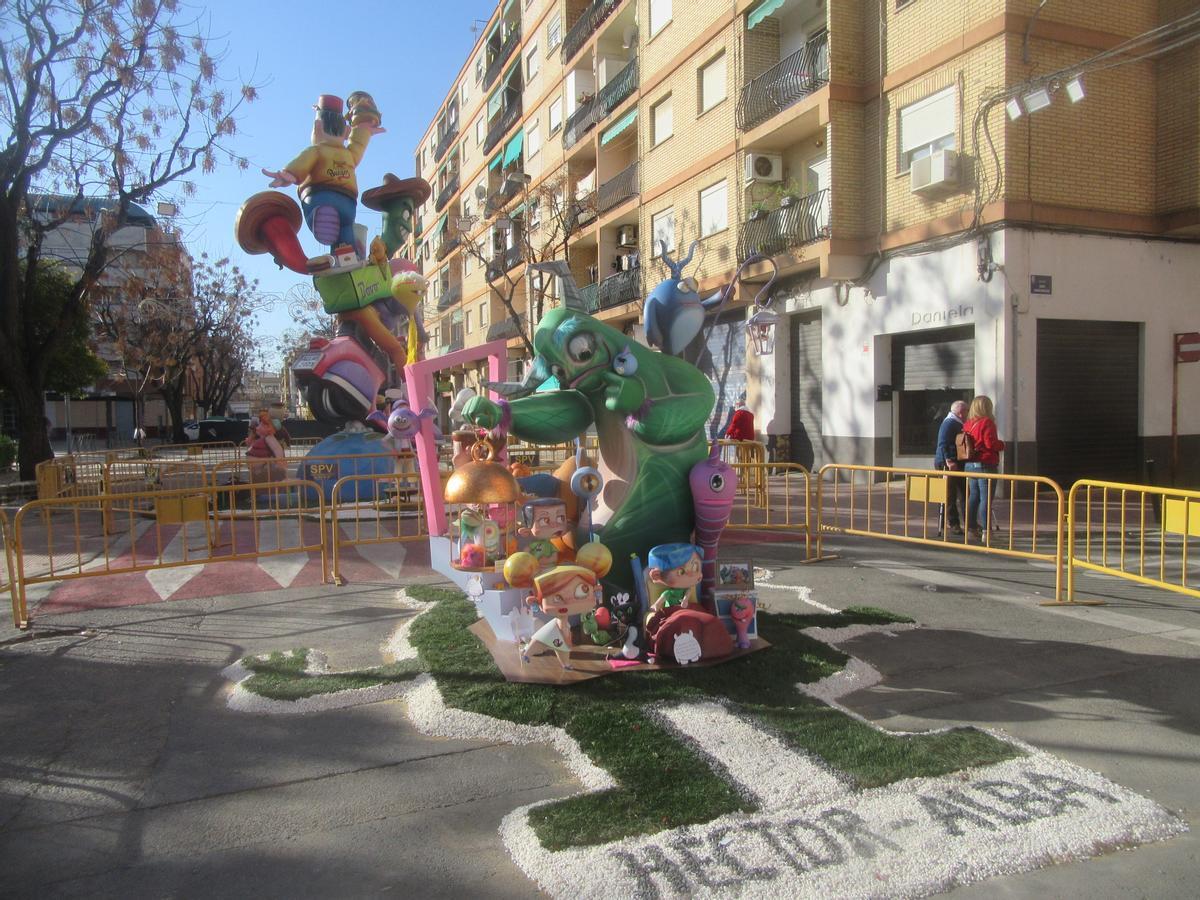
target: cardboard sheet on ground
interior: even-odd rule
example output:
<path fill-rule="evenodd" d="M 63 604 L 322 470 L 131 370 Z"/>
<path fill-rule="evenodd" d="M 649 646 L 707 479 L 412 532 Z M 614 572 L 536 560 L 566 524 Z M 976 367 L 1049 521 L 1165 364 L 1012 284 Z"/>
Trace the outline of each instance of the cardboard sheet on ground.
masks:
<path fill-rule="evenodd" d="M 720 658 L 702 659 L 685 667 L 674 664 L 664 665 L 645 663 L 613 666 L 609 661 L 624 662 L 620 657 L 608 657 L 601 652 L 601 648 L 590 645 L 579 645 L 572 652 L 570 662 L 572 669 L 563 669 L 554 653 L 549 651 L 539 655 L 537 650 L 530 654 L 529 662 L 522 662 L 519 648 L 516 643 L 497 640 L 491 628 L 484 619 L 479 619 L 468 628 L 486 647 L 506 680 L 521 683 L 570 684 L 608 675 L 718 665 L 770 647 L 767 641 L 758 637 L 753 638 L 748 649 L 735 648 L 731 654 Z"/>

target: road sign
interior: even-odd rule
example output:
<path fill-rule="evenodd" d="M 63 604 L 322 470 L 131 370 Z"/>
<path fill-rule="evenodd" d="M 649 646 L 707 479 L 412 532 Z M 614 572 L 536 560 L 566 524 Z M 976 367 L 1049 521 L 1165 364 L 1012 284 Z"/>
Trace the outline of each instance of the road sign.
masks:
<path fill-rule="evenodd" d="M 1175 363 L 1200 362 L 1200 332 L 1175 333 Z"/>

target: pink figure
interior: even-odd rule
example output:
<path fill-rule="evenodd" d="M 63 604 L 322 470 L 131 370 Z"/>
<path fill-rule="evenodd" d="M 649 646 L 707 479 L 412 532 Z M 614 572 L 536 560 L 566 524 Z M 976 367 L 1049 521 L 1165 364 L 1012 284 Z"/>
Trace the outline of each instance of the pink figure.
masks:
<path fill-rule="evenodd" d="M 714 441 L 708 458 L 694 465 L 689 475 L 695 518 L 695 544 L 703 550 L 703 565 L 700 589 L 700 600 L 703 607 L 715 615 L 716 609 L 714 596 L 716 577 L 717 547 L 720 535 L 728 523 L 737 488 L 737 474 L 734 468 L 720 459 L 720 445 Z"/>
<path fill-rule="evenodd" d="M 287 471 L 284 449 L 276 436 L 276 430 L 266 410 L 259 412 L 258 419 L 254 426 L 255 437 L 247 436 L 245 443 L 248 445 L 247 456 L 252 460 L 249 465 L 251 481 L 255 483 L 285 480 Z"/>
<path fill-rule="evenodd" d="M 730 616 L 733 621 L 737 634 L 736 646 L 741 649 L 747 649 L 751 646 L 747 635 L 750 622 L 754 619 L 755 611 L 755 599 L 749 595 L 742 594 L 737 596 L 731 601 L 730 610 Z"/>
<path fill-rule="evenodd" d="M 460 567 L 468 569 L 483 569 L 486 565 L 486 553 L 483 546 L 476 544 L 464 544 L 460 553 Z"/>

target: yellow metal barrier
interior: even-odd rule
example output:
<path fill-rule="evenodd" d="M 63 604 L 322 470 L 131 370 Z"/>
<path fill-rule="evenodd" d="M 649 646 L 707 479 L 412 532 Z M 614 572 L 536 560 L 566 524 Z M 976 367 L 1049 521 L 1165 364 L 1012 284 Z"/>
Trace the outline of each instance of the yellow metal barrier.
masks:
<path fill-rule="evenodd" d="M 38 499 L 48 499 L 67 497 L 96 496 L 104 492 L 104 458 L 95 454 L 73 456 L 67 455 L 38 463 L 35 469 Z"/>
<path fill-rule="evenodd" d="M 1071 487 L 1068 500 L 1067 577 L 1067 600 L 1072 603 L 1090 602 L 1076 599 L 1076 569 L 1090 570 L 1194 597 L 1200 597 L 1200 575 L 1193 574 L 1189 585 L 1189 560 L 1195 560 L 1200 545 L 1200 492 L 1093 480 L 1080 480 Z"/>
<path fill-rule="evenodd" d="M 753 468 L 747 468 L 739 479 L 738 494 L 752 493 L 755 504 L 760 505 L 765 504 L 766 478 L 768 474 L 767 461 L 767 449 L 765 443 L 754 441 L 737 441 L 725 439 L 717 439 L 721 449 L 721 457 L 725 462 L 746 465 L 753 465 Z"/>
<path fill-rule="evenodd" d="M 0 539 L 3 543 L 5 558 L 5 565 L 0 582 L 0 590 L 7 590 L 10 595 L 14 626 L 21 629 L 28 628 L 28 616 L 23 596 L 19 596 L 17 588 L 18 581 L 14 567 L 13 534 L 9 519 L 6 513 L 0 508 Z"/>
<path fill-rule="evenodd" d="M 42 583 L 298 553 L 320 552 L 323 582 L 328 574 L 324 531 L 325 505 L 319 485 L 308 481 L 281 481 L 267 485 L 197 486 L 176 489 L 33 501 L 20 508 L 13 523 L 13 549 L 16 559 L 17 605 L 26 620 L 26 588 Z"/>
<path fill-rule="evenodd" d="M 739 475 L 739 494 L 733 506 L 727 528 L 778 532 L 803 535 L 805 547 L 804 562 L 819 559 L 819 543 L 814 540 L 814 535 L 819 535 L 814 507 L 811 473 L 802 465 L 794 463 L 765 464 L 767 463 L 730 463 Z M 742 482 L 752 486 L 750 490 L 741 491 Z"/>
<path fill-rule="evenodd" d="M 347 476 L 336 481 L 332 492 L 333 502 L 330 508 L 330 535 L 333 583 L 340 585 L 344 583 L 341 570 L 342 548 L 349 546 L 375 545 L 428 539 L 428 533 L 419 476 L 414 472 Z"/>
<path fill-rule="evenodd" d="M 951 472 L 831 463 L 823 466 L 818 475 L 817 490 L 821 534 L 833 533 L 857 535 L 1015 557 L 1041 560 L 1053 564 L 1055 572 L 1055 602 L 1062 598 L 1065 499 L 1061 487 L 1045 477 L 974 472 Z M 968 533 L 955 537 L 947 530 L 939 535 L 941 507 L 946 498 L 950 478 L 968 481 L 964 488 L 969 496 L 969 481 L 980 479 L 987 481 L 993 498 L 990 508 L 991 528 L 984 531 L 982 541 L 973 541 Z M 1002 485 L 1005 496 L 999 500 L 995 495 Z M 1004 515 L 997 515 L 997 508 L 1003 508 Z"/>
<path fill-rule="evenodd" d="M 191 442 L 180 444 L 163 444 L 145 448 L 152 459 L 197 460 L 208 466 L 227 460 L 235 459 L 245 454 L 245 447 L 232 441 L 214 441 L 210 442 Z"/>
<path fill-rule="evenodd" d="M 273 465 L 286 469 L 288 475 L 321 482 L 331 481 L 356 472 L 359 462 L 365 460 L 394 460 L 402 473 L 407 467 L 415 471 L 415 454 L 409 451 L 398 455 L 387 452 L 364 454 L 338 454 L 311 456 L 284 457 L 281 464 L 270 459 L 249 457 L 241 455 L 233 459 L 219 461 L 209 467 L 209 483 L 214 485 L 247 483 L 270 480 Z"/>

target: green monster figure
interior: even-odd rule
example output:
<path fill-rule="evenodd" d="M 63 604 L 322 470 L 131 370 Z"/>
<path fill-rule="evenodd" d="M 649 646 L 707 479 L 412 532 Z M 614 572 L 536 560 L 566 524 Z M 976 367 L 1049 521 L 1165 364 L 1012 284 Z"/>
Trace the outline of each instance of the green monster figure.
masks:
<path fill-rule="evenodd" d="M 595 423 L 600 449 L 599 468 L 605 480 L 595 513 L 597 532 L 612 554 L 613 567 L 605 581 L 612 589 L 634 590 L 629 554 L 643 555 L 656 544 L 690 541 L 693 528 L 693 506 L 688 477 L 692 467 L 707 456 L 708 448 L 703 428 L 716 401 L 711 383 L 697 368 L 681 359 L 650 350 L 619 331 L 576 309 L 561 307 L 547 313 L 533 337 L 536 354 L 527 391 L 554 375 L 561 388 L 498 404 L 484 397 L 473 398 L 464 409 L 465 419 L 482 428 L 505 425 L 516 438 L 539 445 L 571 441 Z"/>

